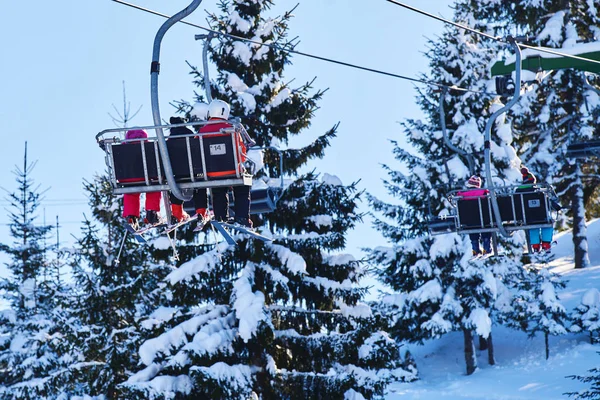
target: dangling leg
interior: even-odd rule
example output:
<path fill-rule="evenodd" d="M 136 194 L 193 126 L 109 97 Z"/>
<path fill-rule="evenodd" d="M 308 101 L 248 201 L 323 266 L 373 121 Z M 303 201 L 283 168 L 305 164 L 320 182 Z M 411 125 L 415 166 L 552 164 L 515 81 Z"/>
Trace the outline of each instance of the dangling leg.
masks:
<path fill-rule="evenodd" d="M 482 232 L 481 235 L 482 242 L 483 248 L 485 254 L 490 254 L 492 253 L 491 242 L 491 233 L 489 232 Z"/>
<path fill-rule="evenodd" d="M 208 204 L 208 196 L 207 189 L 196 189 L 193 194 L 193 201 L 196 212 L 199 218 L 203 219 L 208 217 L 208 210 L 207 212 Z"/>
<path fill-rule="evenodd" d="M 540 230 L 538 229 L 530 229 L 529 232 L 530 241 L 532 249 L 535 252 L 539 252 L 541 248 L 540 239 Z"/>
<path fill-rule="evenodd" d="M 162 197 L 162 192 L 149 192 L 145 194 L 146 198 L 145 203 L 146 214 L 145 223 L 155 225 L 161 222 L 160 211 L 160 204 Z"/>
<path fill-rule="evenodd" d="M 235 222 L 239 224 L 247 227 L 252 228 L 252 222 L 249 217 L 250 209 L 250 186 L 237 186 L 233 188 L 235 203 L 234 209 L 235 213 Z"/>
<path fill-rule="evenodd" d="M 140 193 L 133 193 L 129 194 L 123 194 L 123 201 L 124 205 L 123 210 L 123 216 L 132 227 L 137 230 L 139 226 L 138 222 L 140 214 Z"/>
<path fill-rule="evenodd" d="M 481 254 L 481 251 L 479 246 L 479 242 L 480 234 L 478 233 L 470 233 L 469 236 L 471 242 L 472 248 L 472 254 L 475 255 Z"/>
<path fill-rule="evenodd" d="M 189 218 L 189 216 L 183 209 L 183 200 L 181 200 L 176 197 L 171 193 L 170 192 L 169 197 L 171 204 L 171 213 L 173 218 L 178 222 L 185 220 Z"/>
<path fill-rule="evenodd" d="M 229 201 L 227 195 L 229 188 L 225 187 L 221 187 L 217 188 L 214 188 L 211 190 L 212 194 L 212 201 L 213 209 L 215 220 L 220 221 L 226 222 L 228 218 Z"/>
<path fill-rule="evenodd" d="M 542 249 L 547 251 L 551 249 L 552 240 L 553 236 L 553 228 L 551 227 L 546 227 L 541 229 L 541 241 Z"/>

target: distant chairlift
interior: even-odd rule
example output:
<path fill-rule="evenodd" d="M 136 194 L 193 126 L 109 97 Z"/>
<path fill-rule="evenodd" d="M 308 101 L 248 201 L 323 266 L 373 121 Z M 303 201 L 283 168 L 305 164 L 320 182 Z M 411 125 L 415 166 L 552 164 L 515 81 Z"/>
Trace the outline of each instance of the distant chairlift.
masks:
<path fill-rule="evenodd" d="M 501 224 L 505 231 L 524 230 L 547 227 L 552 227 L 554 222 L 552 216 L 550 199 L 552 198 L 552 188 L 548 185 L 539 184 L 526 191 L 514 192 L 517 186 L 507 186 L 500 189 L 497 194 Z M 494 217 L 490 194 L 480 198 L 464 198 L 455 191 L 448 196 L 453 207 L 454 213 L 446 217 L 437 217 L 428 223 L 430 235 L 439 235 L 453 232 L 464 234 L 487 232 L 496 232 L 501 228 Z"/>
<path fill-rule="evenodd" d="M 521 87 L 521 61 L 521 52 L 515 39 L 511 37 L 507 39 L 515 50 L 516 60 L 512 69 L 508 67 L 501 70 L 503 74 L 515 70 L 516 74 L 514 82 L 510 76 L 497 80 L 497 89 L 500 95 L 508 95 L 512 90 L 513 96 L 506 105 L 493 113 L 487 121 L 485 129 L 485 137 L 484 156 L 487 187 L 490 193 L 484 197 L 478 198 L 465 198 L 458 196 L 456 191 L 450 193 L 449 198 L 452 208 L 450 215 L 433 217 L 428 222 L 428 230 L 431 235 L 437 235 L 455 232 L 461 234 L 488 232 L 493 234 L 500 233 L 505 237 L 510 236 L 510 231 L 549 227 L 553 227 L 553 221 L 550 209 L 551 187 L 546 185 L 536 185 L 529 191 L 515 192 L 516 186 L 495 186 L 492 179 L 490 143 L 492 126 L 497 118 L 513 106 L 519 100 Z M 497 75 L 498 68 L 495 64 L 491 73 Z M 468 159 L 471 173 L 472 175 L 472 161 Z M 442 107 L 439 115 L 443 116 Z M 445 128 L 443 119 L 441 127 Z"/>

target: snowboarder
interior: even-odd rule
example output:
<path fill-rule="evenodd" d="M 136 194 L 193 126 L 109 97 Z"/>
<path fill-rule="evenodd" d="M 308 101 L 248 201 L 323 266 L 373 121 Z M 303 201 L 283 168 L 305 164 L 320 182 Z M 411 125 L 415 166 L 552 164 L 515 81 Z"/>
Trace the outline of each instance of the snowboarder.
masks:
<path fill-rule="evenodd" d="M 139 229 L 140 207 L 140 193 L 128 193 L 123 195 L 124 208 L 123 209 L 123 216 L 126 220 L 135 230 Z M 160 216 L 160 211 L 161 191 L 156 192 L 148 192 L 145 196 L 145 213 L 144 223 L 152 225 L 158 224 L 163 220 Z M 147 132 L 141 129 L 135 129 L 126 131 L 125 140 L 138 139 L 144 139 L 148 138 Z"/>
<path fill-rule="evenodd" d="M 543 228 L 528 229 L 528 232 L 530 243 L 533 252 L 548 251 L 550 250 L 553 236 L 553 227 L 545 227 Z M 534 174 L 529 171 L 527 167 L 521 167 L 522 181 L 522 185 L 517 188 L 515 192 L 532 192 L 537 190 L 536 184 L 537 180 Z"/>
<path fill-rule="evenodd" d="M 203 220 L 208 218 L 208 194 L 207 189 L 195 189 L 193 192 L 193 202 L 198 218 Z M 183 208 L 184 201 L 175 197 L 171 192 L 169 196 L 171 204 L 171 213 L 173 218 L 178 222 L 184 221 L 191 218 Z M 201 121 L 207 120 L 206 114 L 208 105 L 204 103 L 199 103 L 194 106 L 191 115 L 194 120 Z M 195 133 L 192 130 L 184 126 L 171 128 L 169 137 L 181 135 L 191 135 Z M 186 123 L 184 119 L 180 117 L 170 117 L 170 124 L 179 124 Z M 207 107 L 201 107 L 202 104 Z"/>
<path fill-rule="evenodd" d="M 200 134 L 219 132 L 222 128 L 230 128 L 233 126 L 227 122 L 230 112 L 230 108 L 229 104 L 221 100 L 213 100 L 209 106 L 208 113 L 209 121 L 220 120 L 224 122 L 211 124 L 202 127 L 199 131 Z M 250 186 L 235 186 L 233 189 L 235 204 L 234 208 L 235 218 L 234 222 L 248 228 L 252 228 L 252 222 L 249 217 L 250 203 Z M 229 201 L 227 196 L 228 188 L 212 188 L 214 218 L 218 221 L 226 222 L 228 219 Z M 249 138 L 244 135 L 240 135 L 240 142 L 242 158 L 240 165 L 246 160 L 246 144 L 253 145 L 254 143 L 248 141 Z"/>
<path fill-rule="evenodd" d="M 470 237 L 472 248 L 473 256 L 489 254 L 492 252 L 491 245 L 491 232 L 482 232 L 480 233 L 473 233 L 469 234 L 469 239 Z M 467 188 L 472 189 L 470 190 L 457 192 L 457 195 L 462 197 L 465 200 L 473 200 L 486 197 L 490 192 L 486 189 L 481 189 L 482 181 L 479 176 L 473 175 L 467 180 L 465 184 Z M 483 249 L 480 248 L 480 239 L 482 244 Z"/>

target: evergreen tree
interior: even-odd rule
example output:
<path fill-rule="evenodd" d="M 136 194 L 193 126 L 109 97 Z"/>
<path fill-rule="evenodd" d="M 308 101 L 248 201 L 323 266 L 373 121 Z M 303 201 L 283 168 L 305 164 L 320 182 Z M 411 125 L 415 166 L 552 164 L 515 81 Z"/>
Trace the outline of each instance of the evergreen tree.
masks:
<path fill-rule="evenodd" d="M 72 364 L 70 378 L 65 386 L 65 391 L 74 394 L 115 398 L 119 397 L 117 386 L 129 378 L 139 361 L 137 350 L 144 339 L 140 325 L 141 316 L 146 316 L 152 304 L 156 303 L 152 291 L 171 268 L 163 263 L 153 263 L 149 249 L 153 244 L 161 248 L 168 248 L 168 242 L 166 238 L 152 242 L 148 247 L 142 247 L 131 237 L 127 238 L 121 214 L 122 198 L 113 195 L 108 176 L 95 176 L 92 182 L 85 182 L 84 189 L 88 193 L 92 219 L 86 217 L 70 261 L 77 290 L 72 293 L 71 304 L 74 323 L 69 326 L 68 334 L 77 352 Z"/>
<path fill-rule="evenodd" d="M 340 254 L 346 243 L 345 235 L 360 219 L 356 203 L 360 195 L 355 184 L 345 186 L 334 175 L 300 172 L 310 161 L 323 156 L 336 132 L 336 125 L 313 141 L 297 149 L 283 149 L 284 171 L 280 170 L 277 152 L 265 149 L 263 174 L 273 177 L 292 176 L 275 212 L 254 217 L 255 226 L 272 235 L 275 242 L 266 244 L 238 235 L 236 247 L 222 244 L 197 246 L 198 240 L 185 236 L 189 244 L 180 243 L 181 263 L 167 278 L 161 303 L 143 324 L 155 335 L 140 347 L 140 356 L 144 367 L 121 387 L 127 398 L 248 398 L 252 397 L 294 399 L 358 396 L 369 398 L 382 395 L 388 382 L 414 379 L 416 371 L 411 366 L 404 369 L 398 346 L 386 334 L 368 306 L 360 301 L 366 291 L 357 284 L 366 271 L 361 263 L 348 254 Z M 211 43 L 210 54 L 219 74 L 212 83 L 212 96 L 231 103 L 233 117 L 239 117 L 259 146 L 286 146 L 291 137 L 303 133 L 309 125 L 323 91 L 313 91 L 310 82 L 295 88 L 284 82 L 283 69 L 291 61 L 287 50 L 296 45 L 286 37 L 291 13 L 275 18 L 264 17 L 272 1 L 236 0 L 221 2 L 221 13 L 209 16 L 212 27 L 222 32 L 278 46 L 268 47 L 220 36 Z M 195 83 L 202 88 L 204 76 L 194 68 Z M 179 103 L 180 110 L 189 113 L 191 106 L 183 101 Z"/>
<path fill-rule="evenodd" d="M 551 272 L 546 268 L 542 268 L 536 264 L 529 264 L 526 268 L 529 278 L 522 281 L 520 290 L 516 292 L 513 298 L 514 310 L 515 315 L 510 320 L 519 322 L 519 327 L 533 338 L 538 331 L 544 333 L 545 351 L 546 360 L 549 358 L 549 335 L 562 335 L 567 333 L 566 326 L 568 316 L 564 307 L 560 302 L 556 294 L 557 290 L 565 287 L 565 283 L 561 279 L 560 275 Z"/>
<path fill-rule="evenodd" d="M 16 191 L 8 193 L 7 199 L 9 203 L 10 235 L 14 240 L 12 244 L 0 244 L 0 251 L 10 256 L 10 262 L 6 264 L 11 274 L 0 282 L 0 292 L 10 308 L 0 311 L 0 399 L 22 399 L 57 398 L 60 394 L 61 376 L 69 361 L 69 346 L 62 334 L 62 324 L 68 319 L 63 308 L 65 291 L 56 270 L 57 264 L 50 260 L 52 247 L 45 244 L 52 227 L 38 224 L 38 210 L 42 202 L 44 193 L 34 182 L 31 176 L 36 163 L 29 163 L 26 144 L 22 168 L 16 167 L 14 172 L 18 186 Z"/>
<path fill-rule="evenodd" d="M 600 329 L 600 293 L 596 287 L 585 292 L 582 297 L 581 302 L 572 312 L 570 318 L 572 322 L 570 329 L 571 332 L 589 332 L 590 342 L 593 344 L 598 341 L 598 332 Z"/>
<path fill-rule="evenodd" d="M 381 280 L 401 295 L 391 304 L 396 338 L 413 341 L 434 338 L 451 331 L 462 331 L 465 339 L 465 358 L 468 374 L 477 368 L 472 330 L 490 338 L 492 318 L 496 313 L 498 291 L 517 279 L 524 240 L 521 233 L 500 240 L 500 248 L 508 257 L 477 262 L 469 262 L 471 252 L 467 237 L 453 234 L 431 237 L 426 230 L 426 221 L 431 215 L 442 216 L 450 214 L 451 206 L 446 197 L 452 190 L 460 189 L 471 174 L 483 174 L 483 132 L 490 114 L 503 105 L 487 94 L 491 82 L 487 65 L 495 56 L 494 48 L 477 35 L 450 27 L 439 40 L 430 41 L 430 50 L 426 54 L 430 61 L 431 73 L 422 77 L 426 80 L 473 90 L 469 92 L 450 91 L 446 97 L 433 87 L 419 91 L 417 101 L 426 115 L 426 121 L 409 119 L 403 124 L 407 140 L 415 151 L 409 151 L 404 144 L 393 142 L 395 156 L 410 173 L 406 174 L 385 166 L 391 178 L 385 184 L 389 192 L 400 200 L 396 206 L 370 197 L 371 206 L 382 216 L 375 221 L 375 226 L 392 244 L 392 248 L 379 248 L 371 250 L 371 260 L 380 267 Z M 517 181 L 520 162 L 512 145 L 511 124 L 502 117 L 497 119 L 492 134 L 492 175 L 499 178 L 494 185 Z M 457 4 L 455 21 L 486 31 L 486 26 L 478 24 L 468 7 Z M 494 363 L 493 345 L 488 347 L 490 363 Z M 442 126 L 439 109 L 440 101 L 445 112 Z M 447 130 L 450 146 L 444 140 L 444 125 Z M 473 155 L 471 162 L 465 154 Z"/>
<path fill-rule="evenodd" d="M 585 376 L 579 375 L 572 375 L 567 377 L 573 379 L 578 380 L 584 383 L 591 383 L 591 388 L 584 391 L 572 392 L 564 393 L 567 395 L 574 398 L 575 400 L 592 399 L 596 399 L 600 397 L 600 368 L 594 368 L 589 370 L 590 374 Z"/>

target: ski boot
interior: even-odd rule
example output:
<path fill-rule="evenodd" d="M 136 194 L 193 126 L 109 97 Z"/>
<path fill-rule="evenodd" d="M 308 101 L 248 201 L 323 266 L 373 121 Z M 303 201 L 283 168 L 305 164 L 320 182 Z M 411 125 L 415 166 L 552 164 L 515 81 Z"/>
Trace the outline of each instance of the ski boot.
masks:
<path fill-rule="evenodd" d="M 181 204 L 171 204 L 171 212 L 172 216 L 175 221 L 174 223 L 178 223 L 186 220 L 190 218 L 189 214 L 186 213 L 183 209 L 183 205 Z"/>
<path fill-rule="evenodd" d="M 551 243 L 549 242 L 542 242 L 541 247 L 544 252 L 550 252 L 551 250 Z"/>
<path fill-rule="evenodd" d="M 159 214 L 158 211 L 150 210 L 146 210 L 146 215 L 144 221 L 145 224 L 154 225 L 158 225 L 164 222 L 162 218 Z"/>
<path fill-rule="evenodd" d="M 125 218 L 127 222 L 135 231 L 139 230 L 139 217 L 137 216 L 129 215 L 131 216 L 126 216 Z"/>

